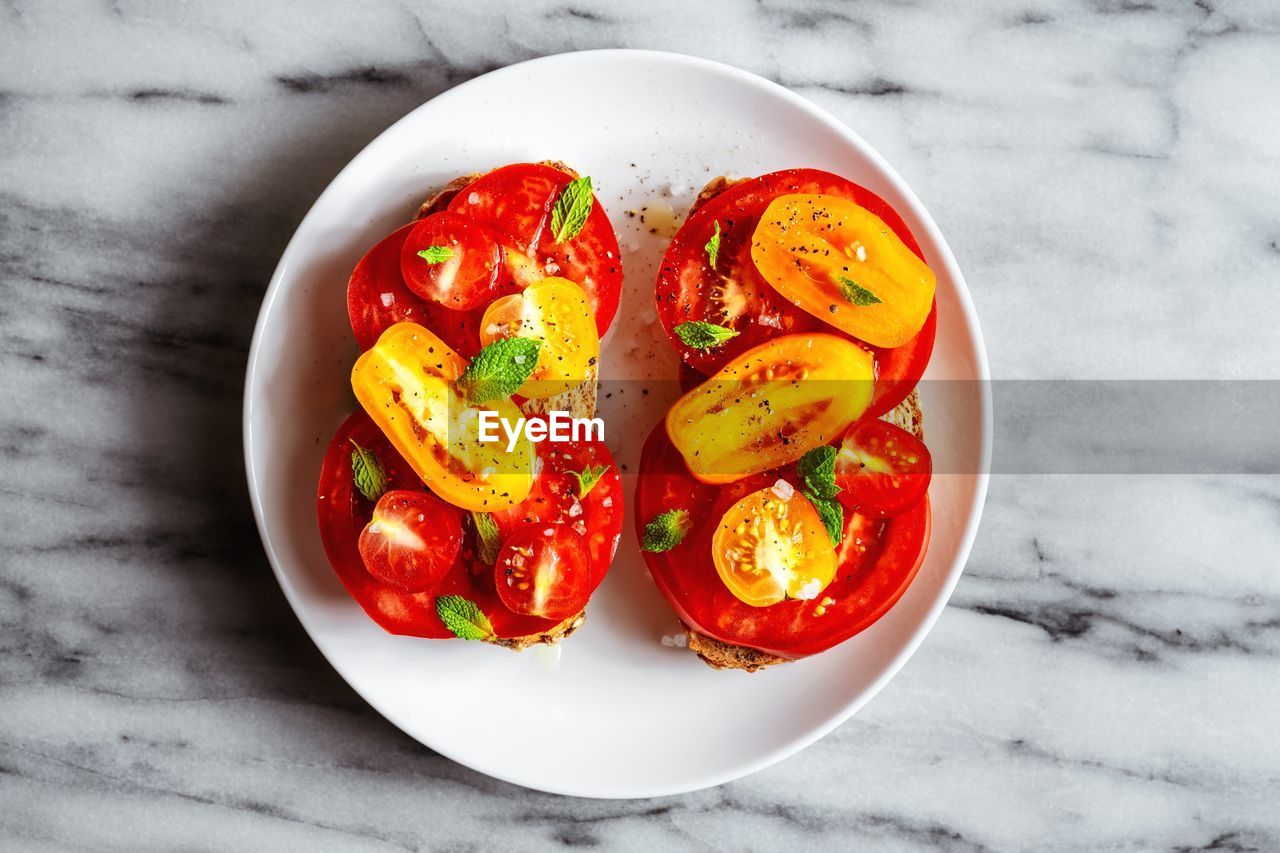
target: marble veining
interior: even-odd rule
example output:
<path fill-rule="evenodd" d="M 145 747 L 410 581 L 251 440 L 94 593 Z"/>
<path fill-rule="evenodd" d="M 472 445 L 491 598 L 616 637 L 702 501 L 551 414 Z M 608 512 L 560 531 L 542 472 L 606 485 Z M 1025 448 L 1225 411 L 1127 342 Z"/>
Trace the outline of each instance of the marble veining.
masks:
<path fill-rule="evenodd" d="M 125 0 L 64 4 L 0 2 L 0 690 L 0 848 L 18 850 L 89 849 L 530 850 L 597 845 L 613 849 L 1109 850 L 1268 851 L 1280 849 L 1280 480 L 1273 476 L 997 475 L 971 564 L 934 632 L 901 674 L 866 709 L 815 746 L 771 769 L 718 789 L 653 801 L 587 802 L 524 791 L 481 776 L 421 748 L 371 711 L 325 664 L 300 629 L 266 567 L 245 497 L 239 435 L 242 371 L 258 302 L 283 247 L 306 209 L 342 165 L 385 126 L 422 101 L 477 74 L 534 56 L 592 47 L 645 47 L 699 54 L 750 69 L 805 94 L 854 126 L 904 174 L 942 226 L 970 281 L 997 378 L 1280 379 L 1275 281 L 1280 280 L 1280 7 L 1262 2 L 827 2 L 686 3 L 528 2 L 178 5 Z"/>

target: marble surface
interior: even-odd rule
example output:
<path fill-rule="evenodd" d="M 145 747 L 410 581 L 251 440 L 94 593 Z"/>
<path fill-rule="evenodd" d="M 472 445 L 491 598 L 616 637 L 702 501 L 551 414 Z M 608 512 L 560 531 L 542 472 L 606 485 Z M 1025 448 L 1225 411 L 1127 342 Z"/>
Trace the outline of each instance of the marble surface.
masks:
<path fill-rule="evenodd" d="M 816 746 L 768 770 L 718 789 L 651 801 L 574 801 L 499 784 L 430 753 L 374 714 L 324 663 L 300 629 L 266 566 L 247 506 L 238 439 L 243 368 L 257 305 L 282 248 L 308 206 L 342 165 L 385 126 L 434 94 L 487 70 L 533 56 L 592 47 L 646 47 L 698 54 L 741 66 L 794 88 L 849 122 L 896 166 L 932 210 L 968 276 L 998 378 L 1280 378 L 1280 7 L 1268 2 L 875 2 L 641 3 L 563 2 L 174 4 L 157 2 L 0 3 L 0 617 L 0 849 L 533 850 L 585 845 L 616 849 L 1109 850 L 1280 850 L 1280 476 L 996 475 L 971 563 L 938 626 L 905 669 L 868 707 Z"/>

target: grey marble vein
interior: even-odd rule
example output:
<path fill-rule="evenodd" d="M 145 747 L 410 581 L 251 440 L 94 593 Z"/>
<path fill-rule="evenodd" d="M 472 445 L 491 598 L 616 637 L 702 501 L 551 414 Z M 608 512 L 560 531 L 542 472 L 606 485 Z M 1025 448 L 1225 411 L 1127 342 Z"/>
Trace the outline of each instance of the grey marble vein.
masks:
<path fill-rule="evenodd" d="M 0 655 L 0 849 L 366 850 L 721 849 L 1274 851 L 1280 848 L 1280 480 L 1269 476 L 997 475 L 970 568 L 927 644 L 874 703 L 817 745 L 769 770 L 717 789 L 654 801 L 594 802 L 536 794 L 485 778 L 421 748 L 371 711 L 326 665 L 298 627 L 265 565 L 245 497 L 239 438 L 241 381 L 255 310 L 283 246 L 314 197 L 365 143 L 410 108 L 473 75 L 533 56 L 592 47 L 647 47 L 699 54 L 747 68 L 796 89 L 846 120 L 892 161 L 933 211 L 965 269 L 986 330 L 995 376 L 1012 379 L 1113 378 L 1280 379 L 1280 5 L 1263 2 L 856 2 L 769 0 L 753 3 L 494 2 L 373 4 L 82 2 L 0 2 Z"/>

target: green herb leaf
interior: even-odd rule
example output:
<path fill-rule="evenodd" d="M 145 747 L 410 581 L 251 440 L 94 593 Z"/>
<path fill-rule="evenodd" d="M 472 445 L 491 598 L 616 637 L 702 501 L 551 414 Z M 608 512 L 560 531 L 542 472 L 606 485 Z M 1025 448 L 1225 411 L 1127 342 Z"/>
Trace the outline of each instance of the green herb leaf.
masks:
<path fill-rule="evenodd" d="M 721 239 L 721 228 L 717 220 L 714 223 L 714 233 L 704 247 L 707 253 L 710 267 L 714 270 L 717 263 Z"/>
<path fill-rule="evenodd" d="M 465 640 L 482 640 L 494 638 L 495 634 L 491 622 L 474 602 L 457 595 L 447 595 L 436 598 L 436 611 L 443 624 L 458 637 Z"/>
<path fill-rule="evenodd" d="M 574 180 L 566 186 L 553 206 L 551 223 L 554 240 L 558 244 L 577 236 L 584 226 L 591 212 L 593 204 L 593 190 L 590 176 L 584 176 Z"/>
<path fill-rule="evenodd" d="M 526 338 L 514 337 L 495 341 L 484 348 L 474 357 L 458 380 L 458 385 L 472 404 L 511 397 L 530 376 L 537 364 L 542 342 Z"/>
<path fill-rule="evenodd" d="M 454 252 L 452 248 L 446 246 L 432 245 L 416 253 L 428 264 L 438 264 L 449 260 L 454 257 Z"/>
<path fill-rule="evenodd" d="M 803 493 L 813 504 L 824 524 L 833 544 L 839 546 L 843 531 L 843 507 L 835 498 L 842 489 L 835 483 L 835 467 L 838 451 L 833 446 L 822 446 L 809 451 L 796 462 L 796 473 L 804 484 Z"/>
<path fill-rule="evenodd" d="M 665 552 L 679 545 L 689 531 L 691 525 L 688 511 L 683 509 L 665 511 L 657 516 L 646 525 L 642 539 L 641 550 L 652 552 Z"/>
<path fill-rule="evenodd" d="M 725 342 L 737 336 L 740 332 L 713 323 L 701 321 L 687 321 L 674 327 L 674 331 L 686 346 L 696 349 L 710 349 L 721 345 Z"/>
<path fill-rule="evenodd" d="M 863 307 L 883 302 L 882 300 L 871 291 L 849 278 L 842 276 L 837 276 L 837 282 L 844 297 L 854 305 Z"/>
<path fill-rule="evenodd" d="M 493 565 L 496 561 L 500 546 L 500 537 L 497 525 L 490 513 L 472 511 L 469 515 L 477 537 L 477 555 L 482 562 L 487 565 Z"/>
<path fill-rule="evenodd" d="M 813 504 L 824 524 L 833 545 L 839 546 L 843 532 L 843 507 L 837 500 L 817 498 L 811 494 L 805 493 Z"/>
<path fill-rule="evenodd" d="M 805 485 L 805 492 L 811 492 L 817 497 L 823 499 L 834 499 L 841 490 L 835 483 L 835 464 L 837 456 L 837 449 L 831 446 L 822 446 L 809 451 L 796 462 L 796 472 Z"/>
<path fill-rule="evenodd" d="M 353 481 L 360 493 L 369 501 L 376 502 L 387 489 L 387 478 L 384 470 L 376 455 L 371 451 L 365 449 L 351 441 L 354 448 L 351 455 L 351 461 Z"/>
<path fill-rule="evenodd" d="M 578 498 L 585 498 L 591 491 L 611 466 L 607 465 L 593 466 L 589 464 L 580 472 L 570 471 L 578 482 Z"/>

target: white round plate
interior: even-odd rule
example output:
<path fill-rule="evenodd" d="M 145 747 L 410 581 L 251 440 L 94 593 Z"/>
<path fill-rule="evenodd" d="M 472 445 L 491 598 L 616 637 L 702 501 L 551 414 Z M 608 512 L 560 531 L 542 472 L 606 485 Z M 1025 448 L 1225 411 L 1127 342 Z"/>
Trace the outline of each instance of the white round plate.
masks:
<path fill-rule="evenodd" d="M 668 645 L 679 630 L 671 610 L 647 578 L 628 517 L 615 563 L 589 607 L 587 623 L 555 653 L 540 649 L 519 654 L 479 643 L 429 641 L 386 634 L 349 598 L 327 563 L 316 526 L 315 494 L 324 448 L 341 420 L 356 408 L 347 377 L 357 352 L 347 320 L 344 288 L 361 254 L 413 215 L 419 201 L 456 176 L 515 162 L 559 159 L 592 176 L 624 248 L 624 300 L 603 349 L 603 379 L 672 379 L 677 366 L 653 313 L 654 278 L 674 214 L 680 219 L 703 182 L 715 175 L 751 176 L 787 167 L 814 167 L 838 173 L 881 194 L 909 223 L 938 279 L 939 330 L 928 379 L 987 380 L 988 370 L 978 323 L 960 272 L 933 220 L 899 176 L 856 134 L 802 97 L 754 75 L 702 59 L 657 52 L 606 50 L 547 57 L 495 71 L 443 93 L 382 133 L 336 177 L 299 226 L 269 285 L 255 332 L 246 378 L 244 437 L 250 496 L 269 561 L 303 626 L 340 675 L 386 718 L 426 746 L 483 773 L 534 789 L 590 797 L 644 797 L 682 792 L 724 783 L 774 763 L 820 738 L 868 701 L 906 661 L 943 608 L 970 551 L 986 490 L 985 473 L 938 475 L 931 488 L 934 523 L 927 560 L 903 599 L 871 629 L 821 655 L 754 674 L 712 671 L 686 650 Z M 992 419 L 984 380 L 926 387 L 923 404 L 929 442 L 939 471 L 985 472 Z M 663 381 L 644 400 L 620 393 L 602 403 L 610 442 L 626 472 L 634 471 L 642 440 L 674 396 L 674 382 Z M 557 108 L 559 91 L 580 109 Z M 624 485 L 630 501 L 636 478 L 627 473 Z"/>

